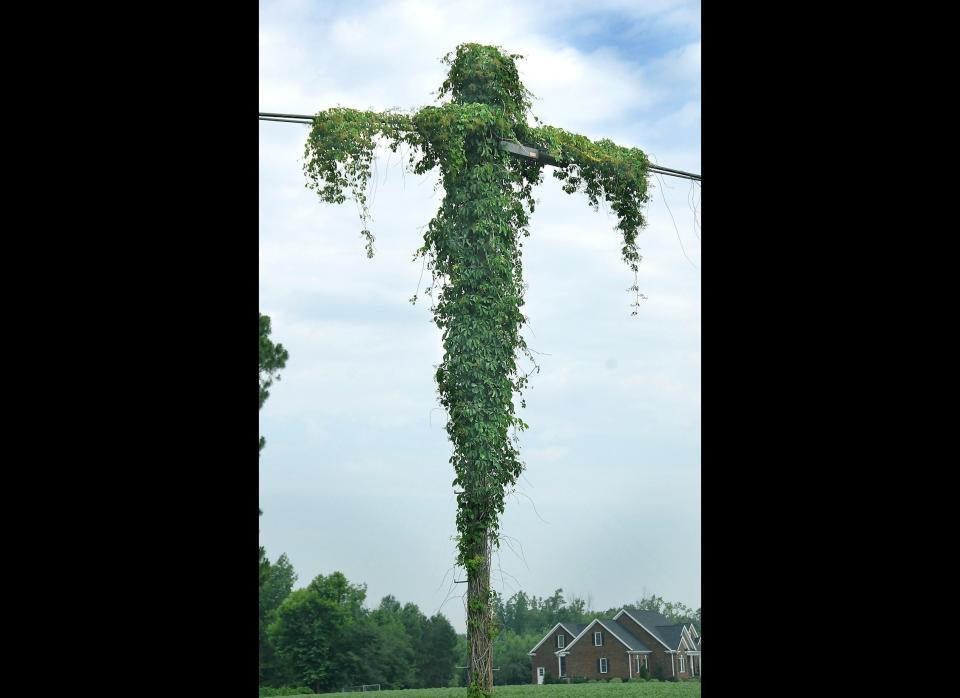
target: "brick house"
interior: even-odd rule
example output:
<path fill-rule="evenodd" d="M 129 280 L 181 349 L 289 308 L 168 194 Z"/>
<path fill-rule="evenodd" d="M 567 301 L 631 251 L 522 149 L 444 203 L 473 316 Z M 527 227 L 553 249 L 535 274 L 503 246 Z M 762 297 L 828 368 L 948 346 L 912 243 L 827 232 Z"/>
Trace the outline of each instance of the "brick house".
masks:
<path fill-rule="evenodd" d="M 610 619 L 597 618 L 586 624 L 560 622 L 530 651 L 533 683 L 543 683 L 546 674 L 569 681 L 573 676 L 597 680 L 615 678 L 628 679 L 638 676 L 642 668 L 646 668 L 650 676 L 663 679 L 700 677 L 701 673 L 700 637 L 693 625 L 672 624 L 661 614 L 651 611 L 643 611 L 625 606 Z"/>

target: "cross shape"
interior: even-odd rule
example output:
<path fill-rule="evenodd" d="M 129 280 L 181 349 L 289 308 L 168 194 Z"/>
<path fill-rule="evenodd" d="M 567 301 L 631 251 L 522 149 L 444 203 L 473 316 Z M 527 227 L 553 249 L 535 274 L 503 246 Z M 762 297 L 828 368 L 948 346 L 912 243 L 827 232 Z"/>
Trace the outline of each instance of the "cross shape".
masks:
<path fill-rule="evenodd" d="M 440 400 L 448 415 L 446 430 L 453 446 L 458 564 L 467 570 L 467 640 L 470 648 L 470 698 L 489 696 L 492 690 L 492 637 L 490 565 L 506 496 L 523 470 L 515 436 L 528 426 L 516 415 L 514 396 L 520 396 L 530 377 L 518 368 L 517 353 L 531 357 L 522 336 L 524 292 L 521 249 L 535 205 L 531 190 L 542 180 L 543 165 L 552 165 L 567 194 L 582 190 L 596 209 L 602 197 L 616 214 L 623 241 L 622 256 L 634 274 L 635 308 L 639 306 L 637 233 L 644 224 L 642 206 L 647 200 L 647 177 L 654 167 L 640 149 L 620 147 L 608 140 L 596 141 L 550 126 L 530 126 L 527 122 L 530 94 L 520 82 L 514 56 L 496 47 L 465 43 L 444 59 L 451 69 L 438 94 L 452 98 L 439 106 L 428 106 L 412 114 L 332 108 L 314 115 L 303 166 L 309 185 L 325 203 L 342 203 L 351 197 L 359 205 L 368 255 L 374 254 L 366 195 L 377 139 L 385 139 L 394 153 L 402 144 L 410 148 L 409 162 L 416 174 L 439 168 L 445 196 L 437 214 L 429 223 L 418 255 L 426 260 L 438 292 L 431 309 L 443 337 L 444 357 L 435 374 Z M 292 115 L 267 115 L 285 122 Z"/>

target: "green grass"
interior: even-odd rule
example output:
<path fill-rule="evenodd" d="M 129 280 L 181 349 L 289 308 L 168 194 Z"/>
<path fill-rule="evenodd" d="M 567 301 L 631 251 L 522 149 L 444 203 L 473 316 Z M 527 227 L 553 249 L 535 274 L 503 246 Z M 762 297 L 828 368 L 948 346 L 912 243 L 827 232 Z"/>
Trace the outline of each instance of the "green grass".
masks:
<path fill-rule="evenodd" d="M 701 698 L 701 686 L 700 682 L 633 682 L 624 683 L 569 684 L 502 686 L 494 686 L 494 698 Z M 374 692 L 370 698 L 466 698 L 466 688 L 436 688 L 434 689 L 412 689 Z"/>

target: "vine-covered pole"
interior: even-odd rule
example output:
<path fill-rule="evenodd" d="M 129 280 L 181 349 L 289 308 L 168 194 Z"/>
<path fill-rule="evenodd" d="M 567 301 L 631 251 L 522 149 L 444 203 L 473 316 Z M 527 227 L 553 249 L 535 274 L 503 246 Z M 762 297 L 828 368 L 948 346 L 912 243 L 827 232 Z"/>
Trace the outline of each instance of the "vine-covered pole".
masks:
<path fill-rule="evenodd" d="M 402 143 L 410 147 L 410 163 L 417 174 L 439 167 L 445 197 L 436 216 L 429 222 L 419 254 L 425 257 L 433 278 L 433 315 L 443 337 L 444 357 L 435 374 L 440 400 L 448 415 L 446 430 L 453 446 L 454 486 L 457 498 L 458 564 L 467 570 L 467 630 L 470 653 L 468 697 L 490 696 L 493 682 L 492 646 L 496 628 L 492 617 L 490 579 L 491 555 L 499 540 L 499 523 L 506 496 L 523 470 L 515 438 L 527 426 L 515 413 L 514 397 L 522 393 L 528 377 L 517 368 L 518 353 L 528 352 L 522 336 L 524 292 L 521 257 L 522 239 L 528 235 L 528 213 L 534 212 L 533 186 L 542 180 L 542 161 L 514 157 L 501 146 L 504 141 L 527 144 L 551 153 L 558 164 L 553 176 L 563 181 L 565 192 L 584 191 L 596 209 L 602 196 L 617 215 L 624 243 L 622 255 L 634 273 L 635 306 L 639 305 L 637 233 L 644 221 L 640 208 L 646 200 L 647 159 L 640 150 L 599 142 L 549 126 L 534 128 L 528 125 L 529 94 L 519 80 L 515 58 L 498 48 L 466 43 L 444 59 L 451 68 L 438 96 L 451 98 L 445 105 L 426 107 L 412 115 L 333 109 L 317 113 L 306 148 L 304 168 L 310 186 L 326 202 L 343 203 L 350 195 L 360 206 L 368 255 L 372 256 L 374 239 L 369 227 L 365 193 L 377 138 L 385 138 L 394 152 Z"/>

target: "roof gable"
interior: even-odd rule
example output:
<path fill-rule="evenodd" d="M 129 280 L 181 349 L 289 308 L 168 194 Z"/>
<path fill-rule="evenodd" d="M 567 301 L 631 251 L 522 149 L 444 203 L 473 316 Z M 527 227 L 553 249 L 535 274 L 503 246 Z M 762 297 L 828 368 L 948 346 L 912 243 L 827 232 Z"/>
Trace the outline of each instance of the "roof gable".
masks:
<path fill-rule="evenodd" d="M 597 618 L 583 628 L 576 638 L 563 649 L 558 651 L 566 652 L 583 637 L 592 637 L 592 632 L 596 632 L 596 630 L 590 632 L 593 627 L 598 624 L 630 651 L 650 651 L 648 647 L 631 633 L 628 628 L 615 621 L 602 619 Z"/>
<path fill-rule="evenodd" d="M 528 654 L 534 654 L 550 637 L 554 635 L 559 628 L 562 628 L 568 632 L 572 632 L 574 631 L 566 626 L 571 624 L 565 624 L 561 622 L 556 624 L 530 651 Z"/>
<path fill-rule="evenodd" d="M 669 620 L 661 614 L 653 611 L 644 611 L 629 607 L 623 607 L 614 617 L 615 621 L 625 614 L 629 617 L 661 644 L 669 650 L 671 650 L 677 645 L 671 646 L 669 641 L 660 634 L 658 627 L 669 627 Z"/>
<path fill-rule="evenodd" d="M 683 625 L 671 625 L 663 626 L 656 626 L 657 634 L 668 645 L 671 650 L 675 650 L 679 649 L 683 640 Z"/>
<path fill-rule="evenodd" d="M 628 650 L 635 651 L 650 651 L 650 648 L 633 634 L 629 628 L 618 622 L 612 620 L 598 619 L 598 622 L 627 645 Z"/>
<path fill-rule="evenodd" d="M 565 621 L 561 621 L 561 625 L 571 633 L 571 640 L 580 634 L 588 625 L 584 623 L 572 623 Z"/>

